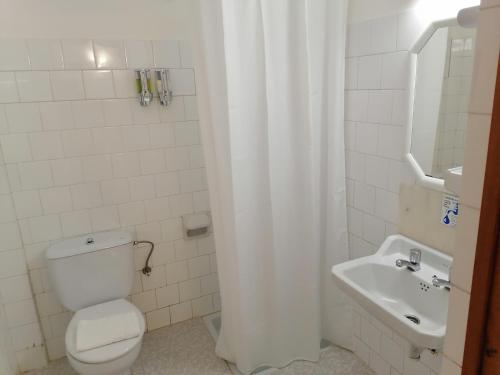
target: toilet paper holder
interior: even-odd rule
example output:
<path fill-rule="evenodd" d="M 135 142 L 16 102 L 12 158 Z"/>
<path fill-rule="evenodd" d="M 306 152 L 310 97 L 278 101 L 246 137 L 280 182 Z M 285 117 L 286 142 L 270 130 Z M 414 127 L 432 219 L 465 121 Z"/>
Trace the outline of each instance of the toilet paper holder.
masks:
<path fill-rule="evenodd" d="M 211 220 L 210 215 L 207 211 L 202 213 L 196 213 L 182 216 L 184 236 L 187 239 L 195 238 L 207 235 L 210 233 Z"/>

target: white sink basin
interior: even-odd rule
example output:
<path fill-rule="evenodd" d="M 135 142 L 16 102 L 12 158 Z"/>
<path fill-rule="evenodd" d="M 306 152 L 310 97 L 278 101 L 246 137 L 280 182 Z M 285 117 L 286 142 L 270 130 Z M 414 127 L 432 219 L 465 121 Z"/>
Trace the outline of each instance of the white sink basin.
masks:
<path fill-rule="evenodd" d="M 345 262 L 332 267 L 332 273 L 339 287 L 343 290 L 371 314 L 406 338 L 417 348 L 441 349 L 443 343 L 446 327 L 449 291 L 443 287 L 432 286 L 432 280 L 433 274 L 447 281 L 452 258 L 435 250 L 401 235 L 394 235 L 387 238 L 379 249 L 374 255 Z M 417 248 L 421 250 L 421 266 L 420 270 L 413 272 L 405 267 L 400 268 L 396 266 L 396 259 L 408 260 L 411 248 Z M 420 321 L 418 325 L 405 316 L 416 316 Z"/>

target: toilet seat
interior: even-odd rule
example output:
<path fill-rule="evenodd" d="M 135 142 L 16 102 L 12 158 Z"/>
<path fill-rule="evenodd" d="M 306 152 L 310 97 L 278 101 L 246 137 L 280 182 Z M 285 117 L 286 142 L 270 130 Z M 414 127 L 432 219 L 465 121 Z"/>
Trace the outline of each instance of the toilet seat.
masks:
<path fill-rule="evenodd" d="M 65 341 L 67 353 L 78 361 L 91 364 L 95 364 L 112 361 L 127 354 L 139 345 L 141 345 L 142 340 L 145 329 L 145 322 L 142 313 L 132 304 L 124 299 L 119 299 L 88 307 L 77 311 L 71 320 L 66 331 Z M 107 316 L 127 312 L 133 312 L 137 314 L 142 333 L 139 336 L 93 349 L 79 352 L 76 349 L 76 333 L 79 321 L 100 318 Z"/>

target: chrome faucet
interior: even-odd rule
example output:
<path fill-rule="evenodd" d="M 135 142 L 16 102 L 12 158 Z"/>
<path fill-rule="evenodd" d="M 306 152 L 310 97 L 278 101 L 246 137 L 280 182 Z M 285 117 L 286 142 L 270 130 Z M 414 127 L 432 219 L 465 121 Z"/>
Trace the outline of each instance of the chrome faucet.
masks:
<path fill-rule="evenodd" d="M 400 259 L 396 260 L 396 266 L 398 267 L 402 267 L 406 266 L 406 268 L 413 272 L 420 270 L 421 253 L 421 249 L 414 248 L 410 250 L 410 254 L 409 261 L 408 260 Z"/>
<path fill-rule="evenodd" d="M 448 290 L 450 290 L 451 286 L 451 284 L 450 280 L 447 280 L 439 278 L 435 275 L 432 278 L 432 285 L 436 287 L 443 287 Z"/>

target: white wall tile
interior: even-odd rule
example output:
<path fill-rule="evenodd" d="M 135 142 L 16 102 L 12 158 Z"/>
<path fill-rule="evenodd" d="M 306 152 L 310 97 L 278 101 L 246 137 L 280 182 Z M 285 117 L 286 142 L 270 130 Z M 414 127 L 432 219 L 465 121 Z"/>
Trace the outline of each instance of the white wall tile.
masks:
<path fill-rule="evenodd" d="M 365 180 L 368 184 L 376 186 L 382 188 L 387 189 L 389 184 L 389 172 L 390 160 L 388 159 L 367 155 L 366 158 L 366 169 Z"/>
<path fill-rule="evenodd" d="M 83 81 L 86 95 L 87 99 L 97 99 L 114 98 L 115 96 L 112 74 L 111 70 L 96 70 L 92 71 L 83 71 Z"/>
<path fill-rule="evenodd" d="M 168 198 L 156 198 L 158 199 L 147 200 L 145 201 L 146 215 L 148 222 L 153 221 L 158 221 L 166 219 L 170 217 L 170 213 L 169 204 Z"/>
<path fill-rule="evenodd" d="M 30 230 L 33 242 L 40 242 L 59 239 L 62 236 L 61 227 L 58 215 L 47 215 L 45 216 L 35 217 L 28 219 L 29 225 Z"/>
<path fill-rule="evenodd" d="M 110 178 L 112 175 L 112 170 L 111 157 L 108 155 L 96 155 L 82 158 L 83 172 L 85 181 L 101 181 Z"/>
<path fill-rule="evenodd" d="M 181 121 L 185 121 L 185 115 L 184 102 L 183 97 L 174 96 L 172 100 L 167 107 L 161 108 L 160 113 L 160 118 L 161 122 L 166 123 Z"/>
<path fill-rule="evenodd" d="M 384 54 L 383 57 L 382 81 L 381 87 L 384 89 L 408 89 L 410 70 L 410 54 L 405 51 L 388 54 Z"/>
<path fill-rule="evenodd" d="M 181 64 L 183 68 L 193 68 L 194 66 L 194 59 L 192 51 L 192 49 L 189 42 L 182 39 L 179 43 L 180 54 L 181 58 Z"/>
<path fill-rule="evenodd" d="M 143 312 L 147 312 L 152 311 L 156 309 L 156 299 L 155 292 L 154 290 L 150 290 L 145 292 L 137 294 L 131 296 L 132 303 L 133 303 Z"/>
<path fill-rule="evenodd" d="M 133 98 L 137 96 L 136 79 L 134 71 L 128 70 L 113 70 L 112 72 L 113 76 L 116 94 L 117 98 Z"/>
<path fill-rule="evenodd" d="M 147 107 L 145 107 L 135 104 L 138 102 L 135 99 L 130 101 L 131 105 L 133 120 L 136 125 L 143 124 L 156 124 L 160 122 L 159 105 L 153 102 L 154 103 Z"/>
<path fill-rule="evenodd" d="M 170 310 L 167 306 L 166 308 L 162 308 L 146 313 L 146 317 L 148 330 L 154 330 L 166 326 L 170 324 Z"/>
<path fill-rule="evenodd" d="M 92 69 L 96 67 L 94 53 L 92 44 L 92 40 L 82 40 L 66 39 L 62 41 L 63 54 L 65 69 Z"/>
<path fill-rule="evenodd" d="M 210 263 L 209 256 L 200 256 L 202 257 L 198 257 L 190 259 L 188 263 L 190 277 L 192 278 L 204 276 L 209 274 L 210 272 Z"/>
<path fill-rule="evenodd" d="M 368 92 L 364 91 L 347 91 L 345 95 L 345 119 L 351 121 L 366 121 L 368 108 Z"/>
<path fill-rule="evenodd" d="M 187 281 L 181 282 L 179 283 L 179 287 L 180 301 L 182 302 L 190 300 L 197 298 L 201 296 L 201 286 L 200 279 L 193 279 Z"/>
<path fill-rule="evenodd" d="M 181 66 L 179 48 L 179 41 L 153 41 L 152 43 L 155 67 L 160 68 L 178 68 Z"/>
<path fill-rule="evenodd" d="M 104 118 L 106 125 L 116 126 L 119 125 L 128 125 L 132 123 L 132 113 L 128 101 L 122 100 L 106 100 L 102 102 L 104 114 Z"/>
<path fill-rule="evenodd" d="M 144 291 L 145 291 L 161 287 L 166 285 L 166 281 L 165 268 L 164 266 L 159 266 L 157 267 L 153 267 L 150 275 L 141 275 L 142 280 L 142 284 Z"/>
<path fill-rule="evenodd" d="M 121 127 L 122 134 L 125 150 L 130 151 L 144 150 L 150 148 L 150 136 L 148 127 L 144 125 L 140 125 L 138 126 L 127 126 Z"/>
<path fill-rule="evenodd" d="M 0 236 L 2 240 L 0 244 L 0 251 L 10 250 L 19 248 L 22 246 L 21 239 L 17 223 L 15 222 L 0 224 Z"/>
<path fill-rule="evenodd" d="M 155 174 L 164 172 L 166 169 L 166 165 L 163 150 L 157 149 L 159 150 L 148 150 L 140 152 L 140 159 L 141 169 L 143 174 Z"/>
<path fill-rule="evenodd" d="M 128 182 L 127 178 L 118 179 L 103 181 L 101 183 L 101 188 L 103 200 L 103 204 L 116 204 L 128 202 L 130 199 L 130 194 Z"/>
<path fill-rule="evenodd" d="M 82 75 L 81 71 L 50 71 L 50 77 L 54 99 L 59 100 L 74 100 L 83 99 L 85 95 L 83 86 Z"/>
<path fill-rule="evenodd" d="M 32 155 L 34 160 L 41 160 L 54 159 L 63 157 L 63 149 L 61 140 L 59 132 L 45 132 L 41 133 L 31 133 L 29 137 L 31 148 Z"/>
<path fill-rule="evenodd" d="M 132 177 L 129 179 L 130 193 L 132 200 L 143 200 L 155 198 L 156 194 L 155 183 L 155 179 L 153 175 L 144 176 Z"/>
<path fill-rule="evenodd" d="M 70 190 L 68 187 L 55 187 L 48 189 L 40 190 L 40 197 L 43 209 L 44 214 L 52 214 L 64 212 L 72 210 L 72 200 Z"/>
<path fill-rule="evenodd" d="M 72 110 L 70 102 L 47 102 L 40 104 L 40 112 L 42 121 L 43 129 L 46 130 L 51 130 L 70 129 L 74 127 L 74 123 Z"/>
<path fill-rule="evenodd" d="M 357 73 L 357 89 L 378 89 L 381 87 L 382 67 L 382 55 L 372 55 L 358 58 Z"/>
<path fill-rule="evenodd" d="M 393 94 L 391 91 L 379 90 L 374 91 L 370 91 L 369 95 L 368 104 L 367 121 L 374 123 L 390 124 L 392 119 L 393 99 Z"/>
<path fill-rule="evenodd" d="M 35 322 L 27 325 L 17 327 L 11 330 L 12 343 L 14 350 L 18 351 L 21 350 L 37 346 L 42 345 L 43 341 L 39 325 Z"/>
<path fill-rule="evenodd" d="M 21 275 L 26 273 L 26 267 L 24 257 L 21 249 L 11 250 L 0 252 L 0 278 L 6 278 Z"/>
<path fill-rule="evenodd" d="M 31 66 L 32 70 L 46 70 L 63 69 L 64 67 L 62 49 L 61 44 L 59 40 L 39 39 L 29 39 L 27 44 Z"/>
<path fill-rule="evenodd" d="M 113 172 L 113 177 L 130 177 L 140 175 L 141 171 L 140 166 L 140 162 L 138 153 L 134 152 L 127 153 L 115 154 L 112 156 Z"/>
<path fill-rule="evenodd" d="M 0 70 L 30 70 L 30 64 L 28 52 L 25 41 L 21 39 L 2 39 L 0 42 Z"/>
<path fill-rule="evenodd" d="M 188 279 L 189 275 L 187 261 L 180 261 L 182 262 L 171 263 L 166 265 L 166 270 L 167 284 L 174 284 Z"/>
<path fill-rule="evenodd" d="M 89 155 L 94 153 L 93 142 L 91 131 L 88 129 L 76 129 L 74 130 L 69 130 L 61 132 L 61 137 L 63 145 L 64 153 L 66 157 L 81 156 Z"/>
<path fill-rule="evenodd" d="M 194 121 L 198 120 L 198 109 L 196 96 L 184 96 L 184 103 L 185 119 L 188 121 Z"/>
<path fill-rule="evenodd" d="M 42 368 L 47 366 L 47 361 L 46 354 L 45 350 L 43 346 L 39 346 L 37 347 L 23 350 L 16 352 L 17 361 L 21 371 L 27 371 Z"/>
<path fill-rule="evenodd" d="M 359 152 L 370 154 L 376 154 L 378 142 L 378 125 L 370 123 L 356 123 L 356 134 L 355 149 Z"/>
<path fill-rule="evenodd" d="M 179 294 L 179 289 L 177 283 L 172 285 L 168 285 L 164 287 L 156 289 L 157 304 L 159 308 L 168 306 L 179 303 L 180 299 Z"/>
<path fill-rule="evenodd" d="M 82 184 L 75 185 L 70 187 L 73 204 L 74 209 L 80 209 L 97 207 L 102 205 L 102 201 L 100 188 L 98 182 L 91 182 Z"/>
<path fill-rule="evenodd" d="M 33 189 L 49 187 L 53 185 L 50 164 L 48 161 L 39 161 L 35 162 L 31 162 L 23 163 L 19 165 L 19 174 L 21 182 L 22 188 L 25 190 L 33 190 Z"/>
<path fill-rule="evenodd" d="M 131 203 L 127 203 L 119 205 L 118 209 L 119 209 L 120 222 L 122 226 L 127 226 L 141 224 L 146 222 L 145 215 L 145 211 L 143 202 L 133 202 Z"/>
<path fill-rule="evenodd" d="M 371 34 L 370 25 L 368 22 L 363 22 L 349 25 L 347 33 L 346 53 L 348 57 L 365 55 L 370 53 L 370 32 Z"/>
<path fill-rule="evenodd" d="M 94 51 L 95 55 L 96 65 L 98 69 L 117 69 L 126 67 L 126 63 L 125 50 L 123 41 L 119 40 L 93 40 L 94 47 Z"/>
<path fill-rule="evenodd" d="M 90 100 L 83 101 L 75 101 L 71 102 L 71 106 L 76 128 L 90 128 L 102 126 L 104 125 L 104 118 L 103 109 L 100 101 Z"/>
<path fill-rule="evenodd" d="M 9 104 L 5 106 L 5 111 L 10 132 L 12 133 L 40 131 L 41 129 L 41 121 L 40 114 L 39 105 L 35 103 L 18 103 L 14 104 Z"/>
<path fill-rule="evenodd" d="M 194 71 L 191 69 L 170 69 L 170 78 L 173 94 L 174 95 L 195 95 L 196 93 L 194 75 Z"/>
<path fill-rule="evenodd" d="M 195 122 L 185 122 L 183 123 L 176 123 L 174 128 L 175 134 L 175 145 L 180 146 L 195 145 L 200 143 L 200 140 L 198 124 Z"/>
<path fill-rule="evenodd" d="M 32 191 L 16 192 L 12 194 L 17 215 L 18 218 L 24 218 L 41 215 L 42 211 L 41 206 L 39 194 L 37 190 Z"/>
<path fill-rule="evenodd" d="M 0 136 L 0 142 L 2 149 L 5 163 L 14 163 L 28 161 L 32 160 L 31 150 L 29 140 L 27 134 L 11 134 L 9 135 L 4 135 Z"/>
<path fill-rule="evenodd" d="M 142 40 L 138 40 L 132 41 L 125 41 L 126 56 L 128 68 L 149 68 L 154 66 L 153 52 L 151 42 Z"/>
<path fill-rule="evenodd" d="M 19 99 L 16 82 L 14 73 L 10 72 L 0 72 L 0 103 L 6 103 L 17 102 Z"/>
<path fill-rule="evenodd" d="M 86 209 L 81 211 L 74 211 L 61 214 L 62 231 L 65 237 L 70 237 L 88 233 L 92 232 L 91 231 L 91 227 L 89 213 Z"/>
<path fill-rule="evenodd" d="M 376 208 L 375 211 L 378 216 L 388 221 L 393 223 L 397 223 L 398 217 L 399 199 L 397 194 L 381 189 L 376 189 L 376 200 L 375 204 Z"/>
<path fill-rule="evenodd" d="M 457 364 L 461 365 L 462 363 L 465 341 L 465 337 L 467 325 L 467 320 L 469 307 L 470 297 L 468 294 L 457 288 L 452 288 L 450 296 L 450 306 L 454 307 L 448 311 L 447 332 L 445 339 L 443 351 L 446 356 L 453 360 Z"/>
<path fill-rule="evenodd" d="M 34 303 L 32 299 L 28 299 L 21 301 L 17 302 L 8 304 L 5 306 L 5 310 L 9 327 L 15 327 L 24 325 L 32 323 L 37 321 L 37 315 Z"/>
<path fill-rule="evenodd" d="M 104 127 L 102 128 L 95 128 L 91 129 L 93 139 L 96 153 L 119 153 L 125 151 L 122 133 L 120 127 Z"/>
<path fill-rule="evenodd" d="M 116 207 L 112 206 L 105 206 L 91 209 L 90 212 L 92 231 L 104 231 L 119 228 L 120 224 L 119 220 L 118 211 Z"/>
<path fill-rule="evenodd" d="M 35 71 L 33 72 L 16 72 L 16 78 L 20 100 L 24 102 L 49 101 L 52 99 L 52 94 L 49 77 L 49 73 L 45 71 Z"/>
<path fill-rule="evenodd" d="M 370 22 L 370 53 L 377 53 L 390 52 L 396 50 L 397 36 L 397 16 L 391 16 L 387 17 L 376 19 Z"/>
<path fill-rule="evenodd" d="M 29 279 L 27 275 L 21 275 L 0 280 L 0 293 L 2 296 L 2 302 L 6 304 L 32 298 L 30 283 Z"/>
<path fill-rule="evenodd" d="M 69 185 L 79 183 L 83 181 L 83 173 L 81 161 L 79 158 L 64 158 L 66 159 L 52 160 L 51 163 L 51 167 L 55 185 Z"/>
<path fill-rule="evenodd" d="M 394 159 L 401 160 L 403 155 L 404 140 L 405 134 L 405 129 L 400 127 L 390 126 L 379 126 L 379 133 L 377 150 L 377 154 L 380 156 Z"/>
<path fill-rule="evenodd" d="M 182 321 L 187 320 L 192 318 L 192 309 L 190 301 L 170 306 L 171 316 L 171 323 L 173 324 Z"/>

